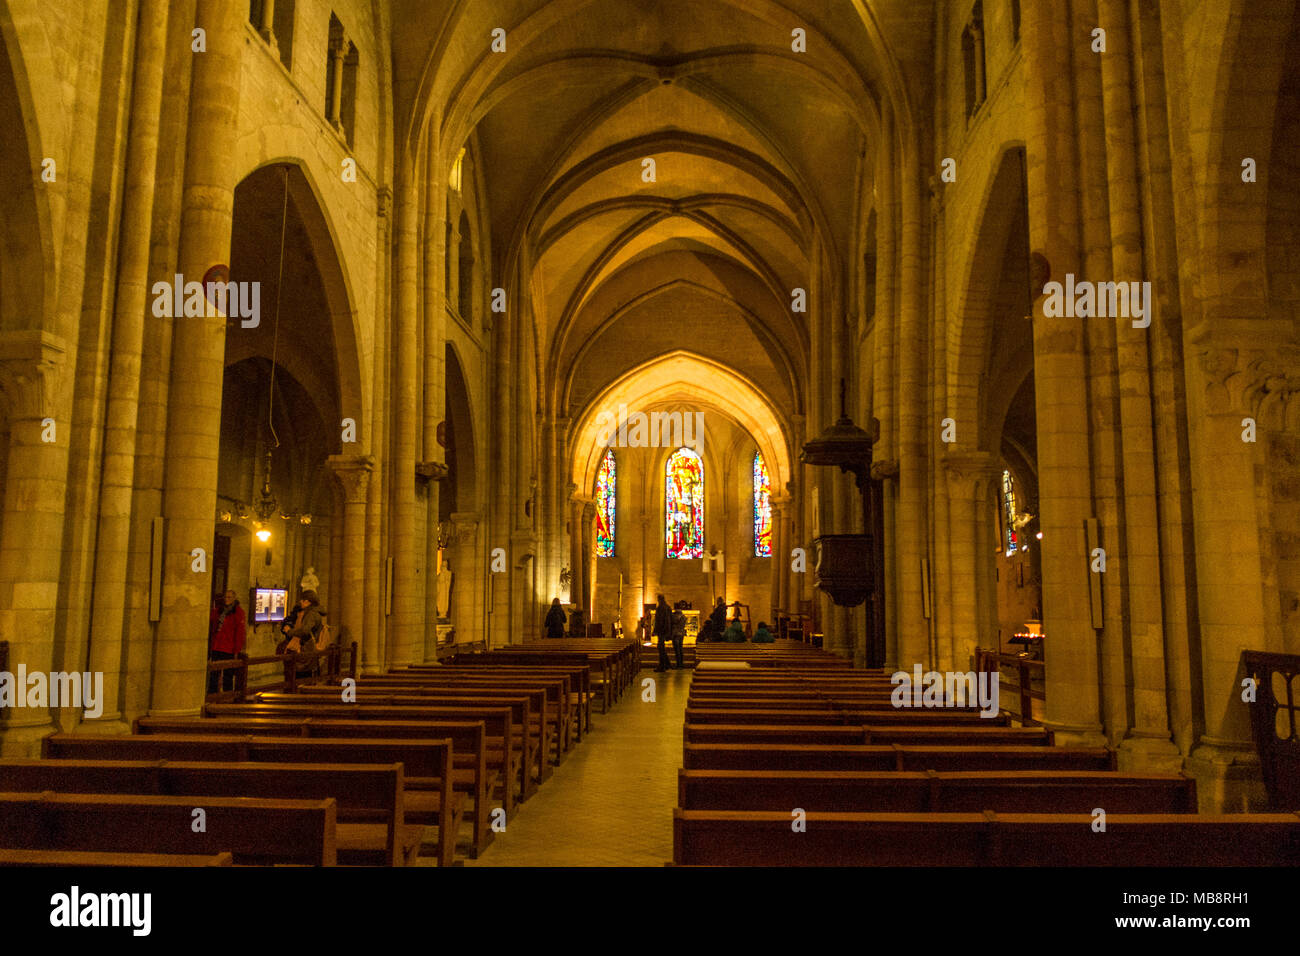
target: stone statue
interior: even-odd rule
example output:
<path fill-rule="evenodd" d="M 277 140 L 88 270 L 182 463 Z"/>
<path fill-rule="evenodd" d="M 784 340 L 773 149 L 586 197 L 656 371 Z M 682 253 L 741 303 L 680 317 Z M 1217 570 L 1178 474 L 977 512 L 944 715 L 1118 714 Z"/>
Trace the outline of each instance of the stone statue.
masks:
<path fill-rule="evenodd" d="M 300 590 L 307 590 L 318 591 L 320 583 L 313 566 L 308 566 L 305 573 L 300 580 Z"/>
<path fill-rule="evenodd" d="M 450 595 L 454 577 L 448 563 L 444 563 L 436 576 L 437 598 L 437 620 L 442 621 L 449 621 L 450 611 Z"/>

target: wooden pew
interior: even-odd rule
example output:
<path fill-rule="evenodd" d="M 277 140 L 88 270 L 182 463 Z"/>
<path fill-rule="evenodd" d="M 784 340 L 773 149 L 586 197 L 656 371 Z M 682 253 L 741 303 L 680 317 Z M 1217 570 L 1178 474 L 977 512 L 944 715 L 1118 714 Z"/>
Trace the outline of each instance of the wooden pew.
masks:
<path fill-rule="evenodd" d="M 977 712 L 949 708 L 932 710 L 896 710 L 891 707 L 881 708 L 852 707 L 829 710 L 729 709 L 705 709 L 688 706 L 685 712 L 686 723 L 699 725 L 711 724 L 868 724 L 889 726 L 978 725 L 989 727 L 1010 725 L 1006 714 L 985 718 Z"/>
<path fill-rule="evenodd" d="M 51 734 L 42 741 L 42 755 L 47 762 L 73 760 L 98 761 L 184 761 L 302 765 L 306 763 L 345 763 L 359 765 L 403 763 L 403 817 L 413 825 L 437 827 L 437 865 L 450 867 L 455 856 L 456 835 L 465 816 L 464 791 L 455 790 L 452 740 L 416 739 L 306 739 L 302 736 L 288 736 L 303 722 L 283 722 L 271 727 L 268 722 L 237 722 L 187 718 L 139 718 L 151 722 L 148 731 L 172 730 L 178 732 L 146 732 L 129 736 Z M 486 779 L 480 775 L 472 793 L 477 806 L 484 806 L 483 821 L 474 826 L 473 850 L 475 854 L 492 839 L 486 824 Z M 375 732 L 374 724 L 363 724 L 364 731 Z M 210 731 L 206 734 L 189 734 L 197 730 Z"/>
<path fill-rule="evenodd" d="M 452 681 L 409 682 L 386 684 L 368 678 L 357 683 L 351 695 L 357 703 L 438 706 L 483 700 L 492 703 L 525 695 L 532 699 L 533 721 L 540 729 L 538 734 L 550 742 L 546 757 L 558 765 L 571 743 L 571 715 L 561 681 L 506 682 L 502 681 L 467 683 Z M 317 685 L 300 689 L 297 694 L 257 694 L 251 701 L 269 703 L 294 702 L 294 697 L 311 701 L 340 702 L 341 688 Z M 544 776 L 551 774 L 548 766 Z"/>
<path fill-rule="evenodd" d="M 1300 865 L 1300 814 L 1107 814 L 1105 833 L 1092 831 L 1092 814 L 902 813 L 807 813 L 804 832 L 794 832 L 791 812 L 674 810 L 674 862 L 679 865 L 806 866 L 1147 866 L 1164 867 L 1265 865 L 1294 867 Z"/>
<path fill-rule="evenodd" d="M 786 744 L 685 744 L 683 767 L 688 770 L 842 771 L 949 771 L 972 770 L 1008 771 L 1029 770 L 1086 771 L 1112 771 L 1116 769 L 1116 752 L 1103 748 L 1064 748 L 1033 746 L 937 746 Z"/>
<path fill-rule="evenodd" d="M 43 757 L 111 757 L 122 752 L 122 759 L 136 759 L 129 755 L 143 751 L 156 753 L 155 759 L 186 759 L 184 750 L 172 747 L 170 739 L 150 752 L 149 745 L 129 743 L 161 737 L 191 736 L 248 738 L 224 751 L 209 749 L 200 759 L 252 760 L 257 759 L 298 760 L 322 762 L 403 762 L 407 768 L 406 786 L 417 793 L 408 798 L 408 814 L 414 822 L 430 824 L 438 821 L 425 817 L 438 807 L 446 805 L 440 795 L 443 788 L 442 755 L 448 740 L 452 746 L 451 790 L 471 797 L 474 811 L 465 815 L 474 823 L 473 851 L 479 853 L 491 842 L 493 833 L 488 826 L 491 796 L 500 792 L 508 820 L 513 809 L 512 790 L 504 784 L 511 778 L 504 752 L 487 747 L 484 722 L 426 722 L 323 720 L 312 718 L 171 718 L 144 717 L 135 722 L 136 735 L 102 737 L 53 734 L 43 740 Z M 106 747 L 95 746 L 102 739 L 117 742 Z M 309 739 L 313 747 L 292 747 Z M 283 738 L 263 743 L 265 738 Z"/>
<path fill-rule="evenodd" d="M 521 799 L 527 799 L 552 772 L 546 755 L 550 739 L 548 726 L 534 708 L 543 695 L 517 694 L 513 695 L 487 694 L 480 696 L 446 696 L 424 701 L 413 698 L 407 702 L 382 702 L 372 699 L 349 703 L 302 693 L 260 695 L 245 704 L 208 706 L 204 712 L 210 716 L 288 716 L 383 720 L 397 719 L 458 720 L 488 719 L 508 710 L 513 728 L 512 737 L 520 748 L 522 759 L 520 782 Z"/>
<path fill-rule="evenodd" d="M 206 855 L 201 854 L 193 855 L 137 853 L 121 853 L 32 850 L 10 850 L 0 849 L 0 867 L 36 867 L 40 868 L 61 867 L 91 868 L 96 867 L 126 867 L 131 868 L 232 866 L 232 855 L 228 852 Z"/>
<path fill-rule="evenodd" d="M 607 713 L 609 706 L 619 697 L 622 672 L 617 658 L 607 653 L 570 653 L 527 651 L 512 648 L 508 651 L 492 651 L 485 654 L 457 655 L 450 659 L 451 668 L 494 669 L 501 666 L 522 667 L 544 667 L 588 668 L 588 692 L 599 695 L 602 713 Z M 412 665 L 411 670 L 427 670 L 429 665 Z"/>
<path fill-rule="evenodd" d="M 881 726 L 877 725 L 715 724 L 696 725 L 687 723 L 684 733 L 686 743 L 755 743 L 855 745 L 888 744 L 954 746 L 976 745 L 997 746 L 1050 746 L 1052 741 L 1051 731 L 1039 727 L 1029 728 L 996 726 Z"/>
<path fill-rule="evenodd" d="M 0 761 L 0 776 L 5 786 L 21 792 L 53 791 L 58 793 L 187 796 L 200 806 L 207 797 L 240 797 L 320 800 L 332 797 L 337 801 L 337 861 L 342 865 L 400 866 L 413 864 L 422 842 L 422 827 L 407 824 L 404 814 L 404 773 L 402 763 L 370 764 L 230 763 L 231 762 L 7 759 Z M 440 865 L 451 865 L 450 853 L 439 858 Z"/>
<path fill-rule="evenodd" d="M 409 688 L 426 688 L 505 689 L 541 687 L 546 690 L 547 706 L 553 708 L 558 714 L 565 752 L 581 739 L 583 730 L 581 703 L 573 672 L 553 670 L 535 674 L 501 674 L 494 671 L 445 668 L 420 672 L 405 671 L 367 677 L 358 682 L 358 687 L 390 692 L 402 691 Z"/>
<path fill-rule="evenodd" d="M 336 800 L 251 800 L 247 798 L 159 796 L 0 792 L 0 849 L 207 855 L 230 851 L 236 864 L 264 865 L 281 864 L 336 866 Z M 194 832 L 195 808 L 205 810 L 205 831 Z"/>
<path fill-rule="evenodd" d="M 290 704 L 228 704 L 206 705 L 207 716 L 236 718 L 279 717 L 380 721 L 423 721 L 433 724 L 443 721 L 483 721 L 487 729 L 489 755 L 498 750 L 509 756 L 506 763 L 513 773 L 502 782 L 510 784 L 504 787 L 508 816 L 512 815 L 515 803 L 514 786 L 518 784 L 521 798 L 525 799 L 535 792 L 540 771 L 541 756 L 537 736 L 526 721 L 528 705 L 525 699 L 512 707 L 493 706 L 451 707 L 402 707 L 375 705 L 331 704 L 305 702 Z M 441 736 L 432 727 L 429 736 L 435 738 Z"/>
<path fill-rule="evenodd" d="M 790 810 L 797 807 L 806 811 L 918 813 L 943 812 L 1074 813 L 1089 814 L 1098 806 L 1110 813 L 1194 813 L 1196 809 L 1195 781 L 1184 774 L 1121 774 L 1110 772 L 1021 771 L 1010 773 L 996 771 L 914 772 L 691 770 L 679 770 L 679 808 L 686 810 Z"/>

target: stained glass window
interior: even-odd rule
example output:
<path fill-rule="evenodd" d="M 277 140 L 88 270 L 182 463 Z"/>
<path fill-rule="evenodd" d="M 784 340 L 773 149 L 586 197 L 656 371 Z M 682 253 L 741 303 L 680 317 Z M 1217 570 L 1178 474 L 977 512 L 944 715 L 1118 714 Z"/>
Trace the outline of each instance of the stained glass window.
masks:
<path fill-rule="evenodd" d="M 702 460 L 699 454 L 683 446 L 668 458 L 666 466 L 666 490 L 665 517 L 667 558 L 699 558 L 703 556 L 704 481 Z"/>
<path fill-rule="evenodd" d="M 1014 485 L 1014 481 L 1009 471 L 1004 470 L 1002 478 L 1002 486 L 1006 552 L 1007 557 L 1013 554 L 1018 550 L 1017 535 L 1014 524 L 1016 513 L 1016 501 Z"/>
<path fill-rule="evenodd" d="M 606 451 L 597 474 L 595 490 L 596 522 L 596 557 L 613 557 L 615 553 L 616 503 L 616 464 L 613 449 Z"/>
<path fill-rule="evenodd" d="M 755 556 L 771 557 L 771 531 L 770 479 L 767 468 L 761 453 L 755 452 L 752 465 L 753 477 L 754 544 Z"/>

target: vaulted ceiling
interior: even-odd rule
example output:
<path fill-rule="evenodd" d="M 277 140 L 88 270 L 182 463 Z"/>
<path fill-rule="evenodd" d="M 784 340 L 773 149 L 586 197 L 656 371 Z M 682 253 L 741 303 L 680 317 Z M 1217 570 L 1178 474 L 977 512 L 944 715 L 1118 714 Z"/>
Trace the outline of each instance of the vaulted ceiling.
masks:
<path fill-rule="evenodd" d="M 791 310 L 791 289 L 812 287 L 818 266 L 844 277 L 863 230 L 863 191 L 871 188 L 882 101 L 904 118 L 926 87 L 932 8 L 913 0 L 506 0 L 460 3 L 395 0 L 393 19 L 399 130 L 434 129 L 445 153 L 467 143 L 481 172 L 495 273 L 502 274 L 526 262 L 544 408 L 575 421 L 620 377 L 684 350 L 742 375 L 783 422 L 803 410 L 810 350 L 809 314 Z M 506 29 L 506 52 L 491 52 L 491 32 Z M 795 29 L 805 30 L 806 52 L 791 49 Z"/>

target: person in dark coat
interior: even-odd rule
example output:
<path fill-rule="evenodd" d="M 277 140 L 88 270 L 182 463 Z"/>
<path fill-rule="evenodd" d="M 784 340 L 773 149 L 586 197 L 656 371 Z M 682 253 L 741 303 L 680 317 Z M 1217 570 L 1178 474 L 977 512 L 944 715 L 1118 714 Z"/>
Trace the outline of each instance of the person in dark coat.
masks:
<path fill-rule="evenodd" d="M 769 630 L 766 622 L 760 622 L 757 627 L 752 640 L 753 643 L 774 643 L 775 638 Z"/>
<path fill-rule="evenodd" d="M 671 638 L 672 626 L 672 611 L 663 594 L 658 594 L 654 618 L 653 633 L 658 640 L 659 656 L 659 665 L 655 672 L 664 672 L 670 668 L 665 642 Z"/>
<path fill-rule="evenodd" d="M 679 608 L 675 608 L 672 613 L 671 620 L 671 640 L 674 648 L 676 669 L 684 669 L 683 654 L 683 643 L 686 635 L 687 621 L 684 612 Z"/>
<path fill-rule="evenodd" d="M 702 629 L 701 634 L 697 639 L 697 643 L 722 641 L 723 637 L 723 632 L 726 625 L 726 607 L 723 598 L 718 597 L 714 608 Z"/>
<path fill-rule="evenodd" d="M 246 615 L 238 601 L 235 590 L 227 590 L 220 602 L 215 605 L 210 614 L 210 641 L 209 660 L 216 661 L 231 660 L 244 650 L 246 638 Z M 232 690 L 234 686 L 235 672 L 232 668 L 221 671 L 220 684 L 223 691 Z M 209 674 L 208 693 L 217 693 L 218 675 L 214 672 Z"/>
<path fill-rule="evenodd" d="M 566 620 L 565 615 L 557 596 L 553 602 L 546 616 L 544 623 L 547 639 L 560 639 L 564 637 Z"/>

